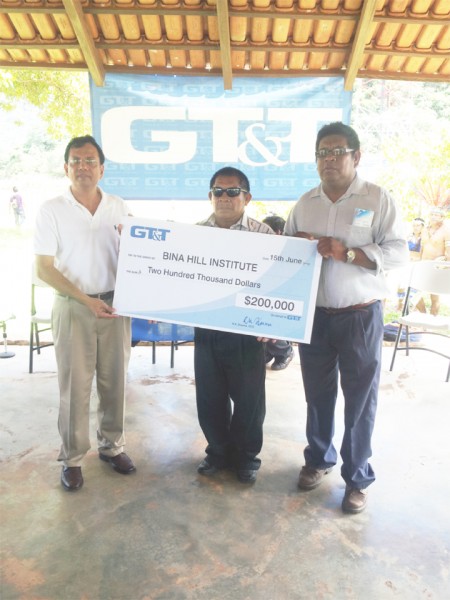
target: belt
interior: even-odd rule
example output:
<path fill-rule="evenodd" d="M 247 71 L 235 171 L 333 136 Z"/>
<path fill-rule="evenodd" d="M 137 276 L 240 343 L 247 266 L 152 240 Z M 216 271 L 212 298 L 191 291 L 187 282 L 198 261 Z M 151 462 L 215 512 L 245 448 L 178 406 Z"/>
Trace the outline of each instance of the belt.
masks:
<path fill-rule="evenodd" d="M 334 308 L 318 307 L 318 309 L 328 314 L 339 314 L 351 311 L 356 310 L 362 309 L 376 302 L 378 300 L 371 300 L 371 301 L 342 308 Z"/>
<path fill-rule="evenodd" d="M 114 289 L 113 291 L 103 292 L 105 293 L 87 294 L 87 295 L 92 298 L 95 298 L 103 300 L 110 300 L 113 298 L 114 294 Z"/>

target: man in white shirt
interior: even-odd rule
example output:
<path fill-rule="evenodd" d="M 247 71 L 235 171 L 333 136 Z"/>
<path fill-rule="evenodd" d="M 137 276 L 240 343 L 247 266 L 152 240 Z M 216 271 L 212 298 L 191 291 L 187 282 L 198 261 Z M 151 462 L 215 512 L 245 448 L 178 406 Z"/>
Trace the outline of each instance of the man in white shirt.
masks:
<path fill-rule="evenodd" d="M 304 451 L 305 465 L 301 470 L 298 484 L 301 490 L 315 489 L 337 462 L 337 453 L 333 444 L 335 409 L 339 379 L 345 404 L 344 414 L 345 430 L 341 448 L 342 465 L 341 474 L 346 484 L 342 508 L 344 512 L 357 513 L 365 509 L 368 487 L 376 478 L 368 459 L 371 455 L 371 438 L 374 426 L 380 376 L 383 329 L 382 301 L 388 294 L 384 271 L 405 265 L 408 260 L 408 248 L 394 201 L 387 191 L 358 177 L 356 170 L 361 156 L 359 139 L 355 131 L 345 124 L 338 122 L 325 125 L 318 133 L 316 144 L 316 158 L 321 184 L 301 197 L 289 215 L 285 229 L 287 235 L 319 240 L 317 250 L 323 257 L 312 336 L 310 344 L 300 344 L 300 360 L 307 404 L 307 419 L 306 432 L 308 444 Z"/>
<path fill-rule="evenodd" d="M 43 203 L 37 218 L 34 243 L 37 275 L 56 290 L 52 316 L 52 329 L 57 362 L 60 393 L 60 407 L 58 423 L 62 444 L 58 460 L 63 462 L 61 484 L 68 491 L 78 491 L 84 483 L 81 468 L 82 460 L 90 447 L 89 434 L 89 409 L 92 383 L 95 374 L 98 397 L 98 426 L 97 435 L 99 458 L 109 463 L 119 473 L 126 474 L 136 471 L 133 462 L 123 451 L 124 442 L 125 386 L 131 343 L 130 319 L 116 315 L 112 307 L 119 250 L 119 226 L 129 211 L 121 198 L 107 194 L 96 185 L 103 176 L 105 158 L 101 148 L 91 135 L 71 139 L 66 149 L 64 169 L 71 183 L 66 193 Z"/>

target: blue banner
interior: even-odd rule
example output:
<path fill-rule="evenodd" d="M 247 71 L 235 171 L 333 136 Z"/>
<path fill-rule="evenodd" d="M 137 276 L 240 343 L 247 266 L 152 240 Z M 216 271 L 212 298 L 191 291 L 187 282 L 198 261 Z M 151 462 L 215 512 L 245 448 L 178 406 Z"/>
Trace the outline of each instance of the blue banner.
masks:
<path fill-rule="evenodd" d="M 201 200 L 207 197 L 210 178 L 218 168 L 230 165 L 241 169 L 250 179 L 253 198 L 258 201 L 294 200 L 318 183 L 314 155 L 316 132 L 323 124 L 333 121 L 350 122 L 351 92 L 344 91 L 344 78 L 235 78 L 232 91 L 224 91 L 222 78 L 145 75 L 108 74 L 103 88 L 91 84 L 91 104 L 94 136 L 103 148 L 107 160 L 103 184 L 105 190 L 131 200 Z"/>

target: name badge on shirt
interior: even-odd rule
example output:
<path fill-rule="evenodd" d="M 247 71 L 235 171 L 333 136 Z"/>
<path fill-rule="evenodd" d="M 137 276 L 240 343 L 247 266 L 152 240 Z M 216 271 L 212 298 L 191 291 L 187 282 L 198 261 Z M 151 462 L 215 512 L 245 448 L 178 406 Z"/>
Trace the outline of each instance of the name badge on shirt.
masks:
<path fill-rule="evenodd" d="M 356 208 L 355 211 L 352 225 L 360 227 L 371 227 L 373 220 L 374 215 L 374 211 L 365 209 Z"/>

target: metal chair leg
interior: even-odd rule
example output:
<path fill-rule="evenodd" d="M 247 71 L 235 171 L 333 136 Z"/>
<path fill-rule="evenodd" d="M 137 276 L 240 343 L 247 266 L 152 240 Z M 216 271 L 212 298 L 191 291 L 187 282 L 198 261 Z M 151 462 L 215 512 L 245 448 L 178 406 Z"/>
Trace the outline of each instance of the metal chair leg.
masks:
<path fill-rule="evenodd" d="M 15 356 L 15 352 L 8 351 L 7 343 L 6 322 L 7 321 L 0 321 L 2 329 L 3 329 L 3 339 L 4 351 L 0 353 L 0 358 L 10 358 Z"/>

